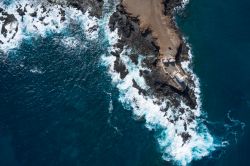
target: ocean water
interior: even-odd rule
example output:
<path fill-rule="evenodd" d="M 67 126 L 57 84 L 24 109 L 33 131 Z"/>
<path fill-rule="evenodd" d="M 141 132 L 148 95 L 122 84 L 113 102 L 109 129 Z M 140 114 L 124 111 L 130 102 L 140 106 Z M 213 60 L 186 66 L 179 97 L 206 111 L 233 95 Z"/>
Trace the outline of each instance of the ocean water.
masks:
<path fill-rule="evenodd" d="M 180 13 L 176 18 L 179 26 L 192 49 L 193 61 L 192 65 L 195 73 L 199 77 L 201 96 L 201 111 L 208 116 L 196 122 L 200 130 L 195 130 L 193 134 L 198 139 L 185 148 L 173 148 L 178 142 L 177 138 L 168 137 L 168 132 L 171 128 L 158 130 L 164 122 L 158 112 L 153 112 L 165 106 L 160 106 L 153 104 L 154 99 L 140 96 L 130 87 L 132 77 L 142 88 L 147 89 L 144 80 L 139 76 L 138 69 L 142 67 L 133 65 L 124 52 L 122 58 L 131 73 L 125 80 L 119 80 L 117 74 L 112 71 L 113 57 L 108 55 L 118 37 L 115 32 L 111 33 L 107 27 L 108 18 L 112 12 L 114 4 L 105 3 L 104 17 L 100 19 L 95 18 L 71 8 L 66 8 L 66 22 L 61 23 L 57 15 L 60 10 L 60 6 L 50 6 L 52 10 L 46 18 L 48 25 L 44 26 L 29 16 L 25 17 L 24 22 L 18 25 L 22 28 L 15 39 L 0 45 L 3 51 L 0 56 L 0 165 L 7 166 L 41 166 L 46 165 L 57 166 L 85 166 L 114 165 L 135 166 L 146 165 L 150 166 L 173 165 L 249 165 L 248 159 L 249 115 L 250 99 L 248 87 L 250 81 L 248 65 L 249 61 L 249 44 L 248 40 L 250 23 L 247 19 L 249 5 L 247 1 L 236 4 L 235 2 L 205 1 L 192 0 Z M 6 10 L 15 14 L 14 7 L 17 1 L 6 1 Z M 146 121 L 136 120 L 137 116 L 146 116 Z M 90 27 L 99 26 L 93 32 Z M 29 7 L 30 14 L 35 8 Z M 33 25 L 39 27 L 38 31 Z M 26 4 L 24 0 L 19 2 Z"/>
<path fill-rule="evenodd" d="M 209 158 L 201 160 L 197 162 L 193 162 L 193 165 L 228 165 L 232 166 L 239 165 L 249 165 L 249 148 L 250 130 L 249 126 L 250 122 L 250 92 L 249 88 L 250 82 L 250 44 L 249 40 L 250 34 L 250 20 L 246 18 L 250 15 L 250 2 L 246 0 L 236 2 L 232 0 L 225 1 L 219 0 L 212 0 L 208 1 L 200 0 L 191 0 L 182 14 L 177 18 L 179 26 L 192 48 L 194 72 L 199 76 L 201 86 L 203 110 L 207 113 L 209 123 L 211 124 L 209 128 L 216 135 L 222 137 L 230 143 L 217 157 L 213 156 L 214 159 Z"/>

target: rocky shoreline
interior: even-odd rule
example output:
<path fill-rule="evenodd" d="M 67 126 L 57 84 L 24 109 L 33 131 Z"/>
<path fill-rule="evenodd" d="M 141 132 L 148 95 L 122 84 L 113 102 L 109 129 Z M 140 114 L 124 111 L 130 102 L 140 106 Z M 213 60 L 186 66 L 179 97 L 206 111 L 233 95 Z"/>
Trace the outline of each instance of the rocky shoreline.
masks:
<path fill-rule="evenodd" d="M 150 88 L 146 90 L 142 89 L 133 79 L 133 87 L 137 89 L 142 94 L 145 96 L 153 96 L 157 98 L 160 104 L 163 101 L 169 101 L 168 106 L 160 111 L 165 112 L 165 118 L 174 125 L 183 124 L 181 131 L 175 131 L 175 134 L 181 137 L 183 141 L 182 146 L 192 139 L 192 134 L 189 133 L 190 127 L 196 119 L 197 115 L 194 110 L 199 110 L 199 105 L 195 90 L 196 88 L 195 79 L 192 73 L 182 68 L 182 62 L 190 62 L 189 49 L 174 21 L 175 8 L 183 4 L 181 0 L 175 0 L 163 1 L 164 10 L 163 13 L 169 18 L 169 28 L 175 31 L 173 35 L 178 36 L 179 44 L 175 45 L 176 52 L 172 56 L 174 59 L 174 66 L 180 70 L 181 75 L 185 77 L 185 84 L 184 88 L 178 88 L 171 78 L 166 73 L 159 64 L 164 56 L 161 51 L 161 46 L 157 40 L 154 30 L 152 26 L 149 28 L 141 27 L 140 23 L 142 22 L 141 17 L 129 13 L 124 6 L 123 1 L 118 4 L 115 11 L 110 18 L 109 26 L 112 32 L 116 29 L 120 38 L 114 48 L 119 48 L 111 53 L 116 57 L 114 68 L 120 74 L 120 78 L 124 79 L 128 73 L 128 71 L 121 58 L 122 51 L 127 48 L 132 49 L 132 53 L 128 55 L 134 64 L 138 64 L 138 55 L 143 55 L 144 59 L 142 62 L 142 67 L 150 70 L 140 70 L 140 74 L 145 79 L 146 83 Z M 169 108 L 171 108 L 171 113 L 167 113 Z M 173 116 L 169 116 L 169 114 L 174 114 Z M 187 106 L 183 107 L 182 103 Z M 149 22 L 145 25 L 151 24 Z"/>
<path fill-rule="evenodd" d="M 90 1 L 80 0 L 69 1 L 65 0 L 54 0 L 34 1 L 33 0 L 31 4 L 28 0 L 22 0 L 24 1 L 19 1 L 10 6 L 6 6 L 3 4 L 0 8 L 0 42 L 1 46 L 0 49 L 0 53 L 18 45 L 19 41 L 22 37 L 26 35 L 25 32 L 27 28 L 27 33 L 33 33 L 39 35 L 43 35 L 40 33 L 46 33 L 47 30 L 52 32 L 60 32 L 65 24 L 71 24 L 71 20 L 78 21 L 76 20 L 87 19 L 81 22 L 87 24 L 82 28 L 89 34 L 88 38 L 94 38 L 92 32 L 96 32 L 97 34 L 98 28 L 97 23 L 94 21 L 102 17 L 102 11 L 103 1 L 89 0 Z M 78 14 L 78 16 L 69 16 L 72 14 Z"/>
<path fill-rule="evenodd" d="M 179 106 L 178 102 L 179 100 L 183 101 L 193 109 L 197 106 L 196 99 L 193 89 L 191 88 L 195 86 L 190 73 L 184 72 L 187 76 L 187 86 L 184 91 L 181 91 L 172 86 L 165 78 L 166 74 L 162 72 L 157 65 L 157 56 L 159 53 L 159 46 L 155 43 L 155 39 L 152 35 L 152 29 L 146 29 L 145 31 L 141 31 L 138 17 L 133 17 L 127 13 L 122 4 L 119 4 L 110 19 L 109 26 L 112 31 L 118 28 L 118 32 L 120 39 L 116 46 L 121 50 L 126 46 L 133 49 L 136 55 L 137 54 L 145 55 L 145 59 L 143 63 L 145 67 L 150 69 L 152 72 L 145 71 L 141 71 L 141 74 L 145 79 L 147 83 L 150 87 L 150 93 L 159 98 L 163 98 L 166 97 L 175 103 L 175 107 Z M 165 11 L 164 13 L 171 17 L 171 26 L 176 30 L 176 34 L 180 37 L 181 43 L 178 49 L 176 56 L 176 63 L 181 69 L 181 62 L 185 61 L 189 61 L 188 52 L 188 48 L 186 44 L 181 37 L 181 32 L 177 28 L 173 20 L 174 10 L 175 5 L 181 5 L 181 0 L 172 0 L 164 3 Z M 117 57 L 116 61 L 115 70 L 121 73 L 121 76 L 123 79 L 126 75 L 127 71 L 119 58 L 121 51 L 111 53 Z M 133 54 L 131 57 L 132 61 L 136 63 L 136 59 Z"/>
<path fill-rule="evenodd" d="M 88 10 L 89 10 L 91 16 L 96 16 L 94 17 L 100 18 L 102 14 L 103 0 L 47 0 L 49 3 L 62 5 L 71 6 L 80 10 L 84 13 Z"/>
<path fill-rule="evenodd" d="M 182 38 L 181 33 L 176 26 L 173 19 L 174 15 L 174 8 L 182 4 L 182 0 L 164 0 L 161 5 L 165 8 L 161 13 L 169 19 L 164 18 L 165 22 L 167 23 L 172 34 L 178 40 L 177 44 L 170 43 L 171 47 L 169 50 L 171 53 L 171 57 L 166 61 L 171 60 L 171 62 L 165 65 L 164 59 L 165 53 L 163 53 L 166 48 L 162 49 L 163 41 L 166 39 L 159 41 L 154 28 L 142 27 L 140 24 L 142 18 L 129 13 L 122 2 L 121 0 L 116 7 L 116 10 L 109 19 L 109 27 L 111 31 L 117 31 L 120 38 L 114 46 L 116 49 L 110 53 L 117 58 L 114 63 L 114 70 L 120 74 L 120 78 L 123 79 L 129 74 L 127 67 L 121 59 L 121 54 L 124 49 L 129 48 L 132 50 L 129 57 L 134 64 L 137 65 L 139 55 L 144 55 L 141 64 L 144 68 L 140 70 L 140 75 L 144 78 L 149 89 L 146 90 L 139 86 L 135 79 L 133 82 L 133 87 L 138 89 L 139 93 L 145 96 L 153 96 L 158 99 L 159 102 L 164 101 L 169 101 L 168 106 L 172 108 L 174 114 L 165 118 L 172 124 L 183 123 L 183 130 L 175 131 L 177 135 L 181 136 L 184 144 L 186 142 L 192 137 L 188 132 L 188 125 L 192 123 L 195 120 L 196 116 L 193 110 L 198 107 L 197 99 L 194 90 L 196 87 L 192 73 L 185 71 L 180 63 L 189 61 L 188 48 L 185 42 Z M 49 0 L 45 2 L 50 5 L 53 4 L 58 4 L 62 6 L 58 15 L 58 18 L 60 15 L 60 22 L 65 22 L 65 12 L 63 7 L 70 6 L 82 11 L 82 13 L 89 11 L 91 16 L 98 18 L 102 18 L 102 13 L 104 1 L 102 0 Z M 7 12 L 0 8 L 0 19 L 3 23 L 1 31 L 2 35 L 6 37 L 7 31 L 6 26 L 9 26 L 10 39 L 16 36 L 18 24 L 17 20 L 13 14 Z M 17 7 L 15 8 L 20 16 L 25 15 L 25 14 L 37 19 L 39 23 L 45 26 L 44 18 L 37 18 L 37 12 L 28 13 L 25 6 Z M 46 18 L 48 11 L 45 7 L 42 11 Z M 166 115 L 168 108 L 160 110 Z M 181 106 L 182 102 L 189 108 Z M 169 69 L 173 70 L 169 75 L 168 70 Z M 17 23 L 12 25 L 13 22 Z M 58 27 L 52 27 L 57 29 Z M 174 71 L 178 69 L 178 72 Z"/>

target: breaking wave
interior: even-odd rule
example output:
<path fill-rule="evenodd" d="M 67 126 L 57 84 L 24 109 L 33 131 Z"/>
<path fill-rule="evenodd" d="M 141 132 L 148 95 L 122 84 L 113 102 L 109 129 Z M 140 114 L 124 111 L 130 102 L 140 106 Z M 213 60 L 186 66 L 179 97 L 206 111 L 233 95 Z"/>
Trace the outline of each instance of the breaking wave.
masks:
<path fill-rule="evenodd" d="M 55 5 L 39 3 L 32 3 L 28 0 L 23 0 L 19 1 L 15 1 L 9 5 L 5 5 L 2 3 L 0 3 L 1 8 L 0 13 L 0 27 L 2 27 L 2 32 L 0 35 L 0 49 L 5 52 L 11 49 L 18 47 L 23 39 L 29 39 L 32 37 L 45 37 L 48 35 L 56 33 L 67 33 L 66 29 L 73 23 L 77 23 L 81 28 L 85 35 L 88 40 L 94 40 L 98 38 L 98 19 L 90 15 L 88 11 L 83 13 L 75 8 L 66 6 L 59 5 Z M 78 43 L 69 39 L 62 40 L 64 44 L 68 44 L 74 47 Z"/>
<path fill-rule="evenodd" d="M 210 152 L 215 150 L 216 146 L 213 137 L 209 134 L 208 130 L 204 124 L 203 125 L 201 119 L 197 119 L 187 125 L 186 120 L 187 122 L 190 115 L 185 114 L 181 114 L 176 110 L 182 108 L 174 108 L 169 105 L 169 100 L 160 101 L 156 98 L 152 96 L 145 96 L 140 93 L 138 89 L 133 87 L 133 79 L 142 88 L 146 90 L 149 88 L 146 84 L 144 78 L 140 76 L 139 70 L 142 69 L 141 63 L 144 56 L 139 56 L 140 60 L 138 65 L 133 64 L 130 59 L 128 55 L 130 51 L 129 49 L 125 49 L 121 54 L 121 59 L 128 69 L 129 73 L 124 79 L 120 79 L 120 74 L 114 70 L 114 64 L 117 57 L 111 56 L 103 56 L 102 59 L 105 65 L 109 67 L 109 72 L 111 75 L 113 83 L 116 85 L 120 92 L 119 99 L 125 108 L 131 108 L 135 116 L 139 118 L 143 117 L 146 121 L 145 126 L 150 130 L 156 131 L 156 138 L 159 144 L 159 146 L 163 154 L 163 158 L 168 161 L 173 161 L 180 165 L 185 165 L 189 163 L 194 159 L 200 159 L 205 156 L 209 155 Z M 181 133 L 189 133 L 191 137 L 186 143 L 183 139 Z M 196 109 L 191 111 L 199 117 L 200 109 Z M 172 117 L 179 117 L 175 124 L 171 122 Z M 187 107 L 182 101 L 181 107 L 183 108 Z"/>
<path fill-rule="evenodd" d="M 144 58 L 144 55 L 139 55 L 138 64 L 133 63 L 129 56 L 132 51 L 128 48 L 124 48 L 120 54 L 120 58 L 128 70 L 128 73 L 124 79 L 120 79 L 120 74 L 114 70 L 115 56 L 111 55 L 111 51 L 115 51 L 119 48 L 113 47 L 118 41 L 119 37 L 116 30 L 111 32 L 108 27 L 109 17 L 115 9 L 107 0 L 104 1 L 104 18 L 98 19 L 90 15 L 88 11 L 84 13 L 74 8 L 60 5 L 45 5 L 41 4 L 35 5 L 26 0 L 22 0 L 14 2 L 9 5 L 0 4 L 4 10 L 0 13 L 0 17 L 5 18 L 0 20 L 0 27 L 4 27 L 6 31 L 0 35 L 0 49 L 6 52 L 11 49 L 18 47 L 22 40 L 40 36 L 43 37 L 55 33 L 60 33 L 67 34 L 66 28 L 68 28 L 73 21 L 79 24 L 84 33 L 87 40 L 96 40 L 99 36 L 99 32 L 103 30 L 105 38 L 109 44 L 109 51 L 108 55 L 102 55 L 101 60 L 102 64 L 108 67 L 108 71 L 111 76 L 113 84 L 118 88 L 120 93 L 119 100 L 125 108 L 131 109 L 136 118 L 144 118 L 146 127 L 150 130 L 154 130 L 157 142 L 165 160 L 174 162 L 179 165 L 186 165 L 192 161 L 207 156 L 218 147 L 223 145 L 219 142 L 217 143 L 216 138 L 212 137 L 204 123 L 202 117 L 200 97 L 199 81 L 190 68 L 189 60 L 181 63 L 185 71 L 191 73 L 195 84 L 194 91 L 196 95 L 198 106 L 194 109 L 190 109 L 183 101 L 178 101 L 182 104 L 178 107 L 174 107 L 168 99 L 160 100 L 154 96 L 145 95 L 139 92 L 137 88 L 133 87 L 134 80 L 140 88 L 147 91 L 149 88 L 144 79 L 140 74 L 140 70 L 150 70 L 142 66 Z M 69 37 L 65 36 L 61 41 L 66 47 L 75 48 L 81 44 L 73 37 Z M 33 68 L 30 72 L 37 73 L 43 72 L 37 68 Z M 109 113 L 111 114 L 113 110 L 112 100 L 110 100 Z M 23 15 L 21 11 L 26 11 Z M 5 21 L 7 17 L 9 18 L 7 22 Z M 189 55 L 191 60 L 191 50 Z M 184 112 L 182 110 L 189 110 Z"/>
<path fill-rule="evenodd" d="M 154 96 L 150 96 L 140 93 L 138 89 L 133 86 L 133 80 L 144 90 L 148 90 L 149 88 L 144 79 L 140 74 L 140 70 L 150 70 L 143 67 L 142 65 L 144 57 L 143 55 L 139 55 L 139 64 L 134 64 L 130 58 L 131 51 L 128 47 L 123 49 L 120 55 L 120 59 L 126 67 L 128 71 L 128 73 L 124 79 L 120 79 L 120 73 L 115 71 L 114 66 L 117 57 L 111 55 L 111 51 L 116 51 L 118 48 L 112 46 L 119 41 L 119 37 L 116 30 L 112 32 L 108 29 L 106 29 L 106 36 L 110 44 L 110 55 L 102 55 L 102 64 L 108 67 L 108 71 L 111 76 L 113 84 L 118 88 L 120 93 L 119 100 L 125 108 L 132 110 L 135 117 L 138 119 L 145 118 L 145 126 L 150 130 L 155 131 L 155 135 L 164 160 L 173 162 L 178 165 L 187 165 L 193 160 L 197 160 L 207 156 L 217 148 L 224 145 L 209 133 L 208 129 L 203 122 L 201 108 L 199 82 L 198 78 L 195 75 L 190 68 L 190 61 L 182 62 L 182 66 L 186 72 L 191 73 L 195 84 L 194 91 L 197 98 L 198 106 L 194 109 L 190 109 L 184 102 L 180 101 L 181 106 L 175 108 L 168 99 L 160 100 Z M 191 50 L 189 54 L 191 60 Z M 187 110 L 189 111 L 182 112 L 182 110 Z M 195 117 L 192 121 L 191 117 Z"/>

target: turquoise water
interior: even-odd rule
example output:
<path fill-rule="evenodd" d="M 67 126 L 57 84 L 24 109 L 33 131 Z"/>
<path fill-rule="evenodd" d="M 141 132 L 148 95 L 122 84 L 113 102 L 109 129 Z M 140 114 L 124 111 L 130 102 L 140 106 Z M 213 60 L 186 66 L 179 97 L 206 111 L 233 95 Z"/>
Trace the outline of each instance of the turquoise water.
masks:
<path fill-rule="evenodd" d="M 7 166 L 41 166 L 45 165 L 52 166 L 98 166 L 102 165 L 149 166 L 173 165 L 172 161 L 168 162 L 163 160 L 159 145 L 157 144 L 155 131 L 146 129 L 144 121 L 134 121 L 131 109 L 119 101 L 120 92 L 112 83 L 112 79 L 106 67 L 102 65 L 101 57 L 108 52 L 109 46 L 103 29 L 100 30 L 97 40 L 89 40 L 76 22 L 61 32 L 44 36 L 36 36 L 24 39 L 19 47 L 12 48 L 8 53 L 1 53 L 0 72 L 0 165 Z M 207 120 L 204 122 L 208 127 L 214 139 L 229 145 L 223 148 L 219 148 L 208 156 L 198 161 L 193 161 L 190 165 L 248 165 L 249 126 L 250 97 L 249 93 L 250 77 L 249 73 L 250 53 L 248 37 L 250 37 L 250 22 L 247 18 L 250 5 L 246 0 L 237 4 L 231 0 L 226 3 L 221 1 L 204 1 L 192 0 L 186 8 L 178 18 L 178 25 L 183 32 L 192 48 L 194 70 L 201 82 L 202 110 L 207 113 Z"/>

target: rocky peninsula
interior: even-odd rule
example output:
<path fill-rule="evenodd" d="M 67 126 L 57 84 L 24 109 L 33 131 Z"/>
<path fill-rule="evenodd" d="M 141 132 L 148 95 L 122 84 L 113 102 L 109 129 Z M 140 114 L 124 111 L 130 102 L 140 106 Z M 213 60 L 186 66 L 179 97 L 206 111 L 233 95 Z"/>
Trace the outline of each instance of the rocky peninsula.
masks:
<path fill-rule="evenodd" d="M 117 49 L 111 53 L 117 57 L 114 66 L 115 70 L 120 73 L 121 79 L 124 79 L 128 73 L 126 66 L 120 58 L 120 54 L 125 47 L 131 48 L 133 52 L 130 56 L 131 60 L 136 64 L 138 63 L 138 55 L 144 55 L 145 58 L 142 64 L 146 68 L 150 69 L 151 73 L 146 70 L 141 70 L 140 74 L 145 78 L 147 85 L 151 88 L 146 91 L 141 88 L 134 80 L 132 85 L 145 95 L 151 95 L 155 96 L 161 100 L 168 99 L 173 107 L 178 108 L 182 101 L 191 108 L 184 110 L 183 108 L 177 109 L 182 115 L 185 111 L 190 113 L 189 119 L 187 123 L 192 121 L 195 117 L 190 109 L 193 109 L 197 107 L 197 99 L 194 90 L 195 86 L 194 79 L 191 73 L 183 69 L 181 63 L 190 61 L 188 53 L 189 49 L 182 37 L 181 33 L 177 27 L 174 20 L 175 9 L 183 4 L 183 0 L 177 0 L 107 0 L 107 3 L 114 4 L 116 1 L 116 9 L 109 19 L 109 27 L 111 31 L 118 30 L 118 34 L 120 38 L 115 46 Z M 49 0 L 50 3 L 65 4 L 68 6 L 72 6 L 84 12 L 89 9 L 91 15 L 101 18 L 104 2 L 103 0 Z M 174 123 L 175 119 L 168 119 Z M 187 138 L 187 134 L 183 134 Z"/>
<path fill-rule="evenodd" d="M 121 59 L 121 54 L 124 49 L 129 48 L 133 50 L 129 57 L 134 64 L 137 65 L 139 55 L 144 56 L 142 63 L 143 69 L 140 69 L 140 77 L 143 77 L 146 83 L 149 88 L 146 90 L 140 87 L 134 79 L 133 81 L 133 87 L 137 89 L 143 95 L 157 98 L 157 102 L 168 101 L 167 108 L 161 109 L 167 121 L 173 125 L 181 122 L 183 130 L 175 131 L 177 135 L 182 137 L 184 143 L 191 138 L 191 134 L 189 134 L 187 126 L 193 122 L 196 116 L 193 110 L 198 107 L 197 99 L 195 93 L 195 85 L 194 78 L 191 72 L 185 70 L 181 64 L 190 61 L 188 54 L 188 48 L 179 31 L 174 21 L 175 8 L 182 4 L 182 0 L 122 0 L 116 2 L 116 9 L 109 18 L 108 28 L 112 31 L 117 31 L 120 38 L 114 46 L 116 48 L 111 53 L 116 59 L 114 65 L 114 70 L 120 74 L 120 78 L 123 79 L 129 74 L 128 68 Z M 83 12 L 89 11 L 90 17 L 103 18 L 104 3 L 108 4 L 110 3 L 114 4 L 114 0 L 106 0 L 105 2 L 101 0 L 47 0 L 41 6 L 40 2 L 36 2 L 42 7 L 38 11 L 32 8 L 32 5 L 15 6 L 15 9 L 20 17 L 27 16 L 31 17 L 33 28 L 38 29 L 36 25 L 45 26 L 51 26 L 51 28 L 57 30 L 59 25 L 67 21 L 65 15 L 65 8 L 70 6 Z M 4 40 L 0 40 L 0 43 L 7 43 L 13 39 L 14 40 L 18 30 L 18 26 L 22 20 L 18 21 L 15 15 L 6 11 L 0 7 L 0 21 L 2 21 L 1 33 Z M 51 4 L 59 4 L 57 18 L 60 18 L 58 25 L 51 21 L 46 22 L 54 9 L 50 8 Z M 86 31 L 91 36 L 89 32 L 98 31 L 98 24 L 90 24 Z M 173 108 L 173 115 L 165 116 L 169 107 Z M 181 107 L 182 102 L 188 107 Z M 38 17 L 38 12 L 40 12 L 41 17 Z M 72 18 L 68 18 L 69 23 Z"/>
<path fill-rule="evenodd" d="M 182 2 L 179 0 L 122 0 L 120 4 L 117 7 L 117 11 L 110 17 L 110 26 L 111 30 L 118 29 L 118 33 L 121 38 L 119 42 L 118 47 L 128 46 L 134 49 L 139 54 L 147 55 L 144 61 L 145 66 L 151 70 L 151 72 L 141 71 L 141 75 L 143 75 L 151 89 L 151 93 L 158 97 L 167 96 L 178 107 L 179 98 L 192 108 L 195 108 L 197 104 L 193 89 L 194 86 L 194 82 L 191 74 L 183 70 L 180 62 L 189 61 L 188 52 L 188 48 L 182 38 L 180 32 L 173 21 L 174 17 L 174 11 L 175 7 L 180 6 Z M 126 77 L 126 70 L 119 58 L 119 52 L 114 53 L 118 58 L 115 67 L 118 72 L 120 72 L 122 77 Z M 133 54 L 130 58 L 136 59 Z"/>

